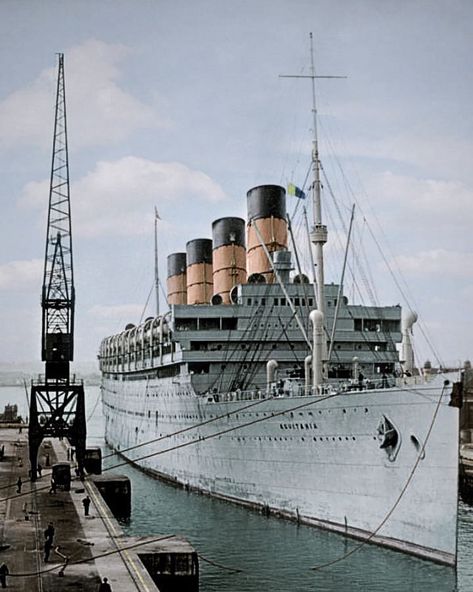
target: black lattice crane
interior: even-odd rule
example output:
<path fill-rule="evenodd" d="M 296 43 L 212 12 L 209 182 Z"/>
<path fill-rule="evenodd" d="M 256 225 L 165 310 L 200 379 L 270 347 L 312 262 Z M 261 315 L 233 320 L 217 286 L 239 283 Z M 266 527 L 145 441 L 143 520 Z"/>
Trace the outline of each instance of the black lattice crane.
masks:
<path fill-rule="evenodd" d="M 32 481 L 37 477 L 37 458 L 39 446 L 45 437 L 67 438 L 76 449 L 79 472 L 82 474 L 86 440 L 86 430 L 84 390 L 82 381 L 76 381 L 70 374 L 70 363 L 73 359 L 75 293 L 74 292 L 69 174 L 63 53 L 59 55 L 52 165 L 51 173 L 44 271 L 42 293 L 42 359 L 45 363 L 45 375 L 32 382 L 30 403 L 29 446 Z"/>

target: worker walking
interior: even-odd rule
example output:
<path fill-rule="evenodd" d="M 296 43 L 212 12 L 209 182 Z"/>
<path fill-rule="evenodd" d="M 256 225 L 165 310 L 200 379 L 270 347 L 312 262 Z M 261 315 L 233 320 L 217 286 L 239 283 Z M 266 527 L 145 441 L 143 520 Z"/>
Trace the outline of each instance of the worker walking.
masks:
<path fill-rule="evenodd" d="M 19 494 L 21 493 L 22 485 L 22 481 L 21 477 L 18 477 L 17 484 L 17 493 Z"/>
<path fill-rule="evenodd" d="M 45 530 L 44 533 L 45 539 L 50 541 L 52 545 L 55 533 L 55 529 L 52 522 L 49 522 L 48 526 Z"/>
<path fill-rule="evenodd" d="M 89 516 L 89 509 L 91 501 L 88 495 L 86 497 L 82 499 L 82 502 L 84 509 L 85 516 Z"/>
<path fill-rule="evenodd" d="M 47 563 L 49 559 L 49 557 L 53 543 L 51 539 L 46 539 L 44 545 L 44 562 Z"/>
<path fill-rule="evenodd" d="M 0 566 L 0 583 L 2 588 L 7 588 L 6 579 L 9 574 L 9 570 L 7 565 L 3 562 Z"/>
<path fill-rule="evenodd" d="M 107 578 L 105 577 L 104 576 L 103 580 L 98 589 L 98 592 L 112 592 L 112 590 Z"/>
<path fill-rule="evenodd" d="M 44 550 L 44 562 L 48 562 L 51 549 L 53 545 L 53 542 L 55 531 L 54 527 L 52 522 L 50 522 L 44 532 L 45 539 Z"/>

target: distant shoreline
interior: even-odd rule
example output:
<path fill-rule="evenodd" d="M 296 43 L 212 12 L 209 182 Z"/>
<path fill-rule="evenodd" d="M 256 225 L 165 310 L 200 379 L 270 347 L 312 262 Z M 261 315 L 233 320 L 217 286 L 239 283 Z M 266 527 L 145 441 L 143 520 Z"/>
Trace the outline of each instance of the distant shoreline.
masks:
<path fill-rule="evenodd" d="M 2 375 L 0 372 L 0 387 L 24 387 L 25 385 L 29 388 L 31 380 L 36 374 L 27 374 L 21 375 L 15 374 L 15 376 L 9 375 Z M 84 375 L 78 375 L 77 377 L 83 380 L 86 386 L 100 386 L 100 375 L 95 375 L 90 376 Z"/>

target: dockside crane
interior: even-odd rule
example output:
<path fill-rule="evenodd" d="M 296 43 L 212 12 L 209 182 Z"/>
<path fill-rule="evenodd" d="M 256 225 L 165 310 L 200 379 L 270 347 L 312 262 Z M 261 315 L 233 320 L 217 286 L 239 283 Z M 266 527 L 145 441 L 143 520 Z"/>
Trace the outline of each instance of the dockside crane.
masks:
<path fill-rule="evenodd" d="M 58 71 L 52 160 L 44 269 L 41 304 L 42 310 L 42 330 L 41 353 L 45 366 L 45 374 L 32 381 L 29 418 L 29 451 L 32 481 L 37 479 L 38 450 L 44 437 L 67 438 L 71 446 L 75 447 L 79 473 L 83 473 L 86 438 L 85 399 L 83 382 L 70 373 L 70 364 L 73 360 L 75 295 L 74 290 L 71 221 L 69 172 L 64 70 L 64 54 L 58 54 Z"/>

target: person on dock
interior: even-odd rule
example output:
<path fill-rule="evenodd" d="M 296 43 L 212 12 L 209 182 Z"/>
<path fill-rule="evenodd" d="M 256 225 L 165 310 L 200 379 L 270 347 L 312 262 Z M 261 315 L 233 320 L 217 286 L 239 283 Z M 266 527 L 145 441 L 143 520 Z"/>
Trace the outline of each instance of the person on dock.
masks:
<path fill-rule="evenodd" d="M 56 483 L 54 479 L 55 478 L 52 478 L 50 487 L 49 494 L 56 494 L 56 487 L 57 489 Z"/>
<path fill-rule="evenodd" d="M 0 566 L 0 583 L 2 588 L 6 588 L 7 586 L 6 580 L 8 575 L 9 575 L 9 570 L 7 565 L 3 562 Z"/>
<path fill-rule="evenodd" d="M 98 592 L 112 592 L 112 590 L 107 578 L 105 576 L 100 584 L 99 589 L 98 587 Z"/>
<path fill-rule="evenodd" d="M 43 477 L 42 476 L 42 467 L 39 463 L 37 466 L 37 470 L 39 478 Z"/>
<path fill-rule="evenodd" d="M 84 509 L 85 516 L 89 516 L 89 510 L 91 501 L 88 495 L 86 497 L 82 499 L 82 502 Z"/>
<path fill-rule="evenodd" d="M 45 539 L 44 550 L 44 563 L 48 562 L 50 553 L 53 545 L 55 530 L 52 522 L 50 522 L 44 532 Z"/>
<path fill-rule="evenodd" d="M 45 529 L 44 534 L 45 539 L 51 542 L 52 545 L 53 541 L 55 533 L 55 529 L 52 522 L 49 522 L 48 527 Z"/>
<path fill-rule="evenodd" d="M 49 557 L 51 550 L 52 546 L 52 542 L 50 539 L 46 539 L 44 545 L 44 562 L 47 563 L 49 559 Z"/>
<path fill-rule="evenodd" d="M 21 493 L 22 485 L 22 481 L 21 476 L 19 476 L 17 482 L 17 493 L 19 494 Z"/>

